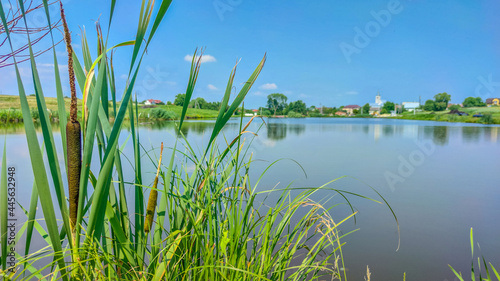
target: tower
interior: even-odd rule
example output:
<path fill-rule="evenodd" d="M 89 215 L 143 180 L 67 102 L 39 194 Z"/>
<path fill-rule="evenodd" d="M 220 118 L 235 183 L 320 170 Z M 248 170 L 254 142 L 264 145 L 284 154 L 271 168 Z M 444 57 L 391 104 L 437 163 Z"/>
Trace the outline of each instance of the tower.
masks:
<path fill-rule="evenodd" d="M 377 94 L 375 103 L 379 105 L 383 102 L 381 102 L 381 97 L 379 91 Z"/>

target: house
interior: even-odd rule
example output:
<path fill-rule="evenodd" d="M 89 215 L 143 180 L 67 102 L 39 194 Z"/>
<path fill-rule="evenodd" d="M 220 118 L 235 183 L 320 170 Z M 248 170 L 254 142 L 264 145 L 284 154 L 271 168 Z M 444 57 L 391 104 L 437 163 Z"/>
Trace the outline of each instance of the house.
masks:
<path fill-rule="evenodd" d="M 380 107 L 370 107 L 369 112 L 370 115 L 376 115 L 380 114 Z"/>
<path fill-rule="evenodd" d="M 346 111 L 348 115 L 352 115 L 354 110 L 359 110 L 361 107 L 357 105 L 346 105 L 348 106 L 344 106 L 342 109 Z"/>
<path fill-rule="evenodd" d="M 488 107 L 495 106 L 499 106 L 500 104 L 500 98 L 487 98 L 486 101 L 486 103 Z"/>
<path fill-rule="evenodd" d="M 147 100 L 146 100 L 144 104 L 147 105 L 153 105 L 162 103 L 162 101 L 161 100 L 149 99 Z"/>
<path fill-rule="evenodd" d="M 347 116 L 347 113 L 343 111 L 338 111 L 334 114 L 337 116 Z"/>
<path fill-rule="evenodd" d="M 419 108 L 420 107 L 420 103 L 418 102 L 403 102 L 402 104 L 404 108 L 405 109 L 409 111 L 413 111 Z"/>

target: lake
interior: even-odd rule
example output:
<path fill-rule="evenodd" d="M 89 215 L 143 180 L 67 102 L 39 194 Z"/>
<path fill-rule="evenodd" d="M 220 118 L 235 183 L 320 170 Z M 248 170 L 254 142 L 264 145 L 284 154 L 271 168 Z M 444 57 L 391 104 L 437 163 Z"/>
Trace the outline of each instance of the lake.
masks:
<path fill-rule="evenodd" d="M 252 183 L 275 160 L 282 159 L 268 170 L 258 188 L 262 190 L 286 186 L 291 183 L 291 187 L 317 187 L 335 179 L 345 176 L 327 187 L 353 192 L 381 201 L 374 189 L 385 198 L 397 216 L 400 230 L 399 250 L 398 226 L 388 206 L 351 195 L 349 199 L 357 212 L 356 224 L 352 218 L 342 226 L 343 233 L 359 229 L 345 238 L 343 250 L 349 280 L 362 280 L 368 264 L 374 280 L 402 280 L 405 271 L 408 280 L 455 280 L 448 263 L 469 276 L 471 259 L 469 236 L 470 227 L 474 227 L 474 238 L 481 246 L 480 254 L 495 265 L 500 264 L 500 227 L 498 223 L 500 212 L 500 140 L 500 127 L 471 124 L 381 119 L 324 118 L 286 119 L 265 119 L 267 125 L 256 119 L 247 130 L 258 133 L 257 137 L 247 133 L 247 142 L 253 139 L 250 151 L 255 161 L 251 169 Z M 27 207 L 33 179 L 23 128 L 15 127 L 6 135 L 9 165 L 16 165 L 18 172 L 18 183 L 22 189 L 16 199 Z M 173 123 L 147 124 L 140 128 L 140 137 L 146 149 L 157 149 L 162 141 L 168 147 L 173 145 L 175 134 Z M 183 132 L 196 150 L 201 152 L 211 133 L 213 121 L 187 121 Z M 343 201 L 332 191 L 322 190 L 312 197 L 328 206 Z M 223 132 L 230 142 L 239 129 L 239 120 L 233 118 Z M 348 205 L 332 208 L 333 218 L 339 221 L 349 214 Z M 152 171 L 145 176 L 152 181 L 155 170 L 151 162 L 144 158 L 144 171 Z M 123 153 L 131 156 L 132 148 L 128 142 Z M 124 129 L 121 136 L 122 143 L 127 139 L 128 131 Z M 60 135 L 54 132 L 55 141 L 60 144 Z M 128 194 L 129 200 L 133 193 L 131 188 Z M 59 157 L 63 157 L 59 146 Z M 3 148 L 4 138 L 0 142 Z"/>

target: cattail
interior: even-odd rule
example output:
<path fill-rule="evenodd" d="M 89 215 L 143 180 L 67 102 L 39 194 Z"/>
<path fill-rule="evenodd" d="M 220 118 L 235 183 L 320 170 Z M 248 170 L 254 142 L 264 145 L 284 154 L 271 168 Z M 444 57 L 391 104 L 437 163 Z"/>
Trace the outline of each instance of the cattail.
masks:
<path fill-rule="evenodd" d="M 150 193 L 147 206 L 146 213 L 145 227 L 144 228 L 145 233 L 149 233 L 151 229 L 153 221 L 154 215 L 155 210 L 157 205 L 157 201 L 158 193 L 157 188 L 159 175 L 162 159 L 163 145 L 163 141 L 161 144 L 161 148 L 159 162 L 155 179 L 153 184 L 153 188 Z"/>
<path fill-rule="evenodd" d="M 81 168 L 81 129 L 80 124 L 77 119 L 77 101 L 75 83 L 75 77 L 73 67 L 73 51 L 71 45 L 71 36 L 67 24 L 62 3 L 60 3 L 61 17 L 64 28 L 64 34 L 68 55 L 68 69 L 71 94 L 70 115 L 70 119 L 66 127 L 67 155 L 67 172 L 68 178 L 69 200 L 70 223 L 73 231 L 77 218 L 79 195 L 79 188 Z"/>

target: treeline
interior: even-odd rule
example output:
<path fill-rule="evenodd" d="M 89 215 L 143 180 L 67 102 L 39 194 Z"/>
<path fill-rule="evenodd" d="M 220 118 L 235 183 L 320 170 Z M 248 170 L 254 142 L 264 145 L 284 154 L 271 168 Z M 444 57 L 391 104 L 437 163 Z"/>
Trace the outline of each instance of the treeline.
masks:
<path fill-rule="evenodd" d="M 205 109 L 210 110 L 214 110 L 218 111 L 219 110 L 221 106 L 221 102 L 207 102 L 204 98 L 200 97 L 193 99 L 189 102 L 189 108 Z M 184 94 L 177 94 L 175 97 L 173 104 L 170 101 L 166 103 L 169 105 L 184 106 L 186 95 Z"/>
<path fill-rule="evenodd" d="M 469 107 L 486 107 L 487 105 L 481 97 L 468 97 L 463 101 L 461 105 L 457 104 L 452 105 L 448 107 L 449 103 L 451 100 L 451 95 L 444 93 L 440 93 L 434 96 L 434 100 L 429 99 L 425 103 L 422 108 L 426 111 L 443 111 L 447 109 L 452 110 L 457 110 L 462 107 L 468 108 Z"/>
<path fill-rule="evenodd" d="M 338 107 L 317 107 L 313 106 L 307 107 L 306 103 L 301 100 L 293 101 L 288 103 L 288 97 L 281 93 L 275 93 L 268 95 L 268 97 L 266 106 L 259 108 L 259 114 L 261 115 L 268 116 L 285 115 L 289 117 L 302 117 L 306 116 L 311 117 L 317 117 L 334 115 L 337 112 L 348 112 L 344 110 L 344 106 Z M 369 115 L 370 106 L 367 102 L 362 108 L 352 110 L 354 115 Z M 394 103 L 387 103 L 387 110 L 394 110 Z M 392 109 L 389 108 L 392 104 Z"/>

